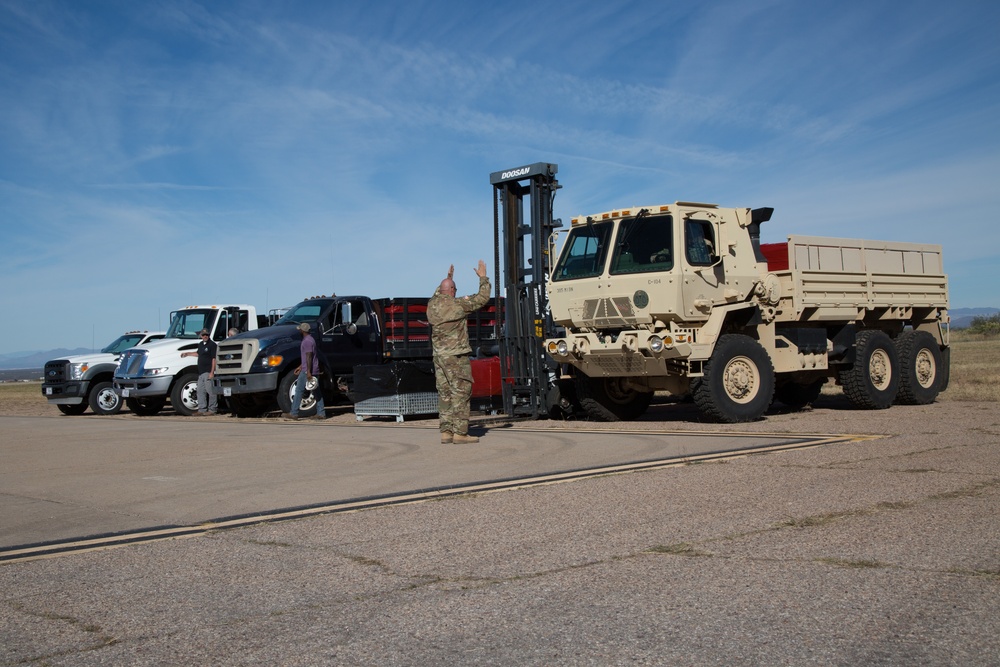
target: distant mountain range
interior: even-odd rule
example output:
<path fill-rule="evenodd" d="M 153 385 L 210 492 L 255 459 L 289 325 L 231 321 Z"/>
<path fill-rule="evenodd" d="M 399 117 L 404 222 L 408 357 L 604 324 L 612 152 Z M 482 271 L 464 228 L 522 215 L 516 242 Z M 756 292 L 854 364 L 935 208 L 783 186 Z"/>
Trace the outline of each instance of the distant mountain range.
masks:
<path fill-rule="evenodd" d="M 95 352 L 88 348 L 82 348 L 70 349 L 61 348 L 46 351 L 22 352 L 0 354 L 0 370 L 36 370 L 40 371 L 47 361 L 64 357 Z M 989 317 L 1000 313 L 1000 308 L 958 308 L 949 311 L 951 318 L 951 329 L 958 329 L 968 328 L 975 317 Z"/>

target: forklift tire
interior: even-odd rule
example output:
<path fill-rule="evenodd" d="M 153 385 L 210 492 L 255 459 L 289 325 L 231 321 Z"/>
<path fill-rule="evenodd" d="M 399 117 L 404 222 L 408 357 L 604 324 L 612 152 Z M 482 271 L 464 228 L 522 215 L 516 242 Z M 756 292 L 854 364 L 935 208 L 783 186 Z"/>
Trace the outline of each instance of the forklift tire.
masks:
<path fill-rule="evenodd" d="M 123 400 L 121 396 L 113 390 L 113 383 L 105 381 L 95 385 L 90 392 L 89 397 L 89 405 L 92 411 L 98 415 L 114 415 L 120 412 L 123 406 Z"/>
<path fill-rule="evenodd" d="M 812 404 L 819 398 L 823 387 L 826 382 L 826 378 L 821 378 L 810 383 L 788 382 L 777 387 L 775 391 L 774 400 L 778 401 L 793 411 L 799 411 Z"/>
<path fill-rule="evenodd" d="M 126 405 L 136 416 L 152 416 L 160 412 L 165 404 L 165 399 L 161 397 L 155 397 L 153 398 L 130 398 L 126 399 Z"/>
<path fill-rule="evenodd" d="M 695 403 L 704 416 L 716 421 L 726 423 L 738 423 L 759 420 L 771 404 L 775 389 L 775 375 L 771 359 L 759 342 L 748 336 L 740 334 L 727 334 L 720 337 L 709 360 L 704 364 L 702 377 L 694 379 L 691 391 Z"/>
<path fill-rule="evenodd" d="M 62 414 L 69 416 L 75 416 L 83 414 L 87 408 L 87 403 L 83 402 L 78 404 L 58 404 L 57 407 Z"/>
<path fill-rule="evenodd" d="M 654 395 L 650 392 L 641 392 L 625 387 L 625 378 L 591 378 L 580 372 L 576 377 L 576 393 L 583 410 L 595 421 L 628 421 L 636 419 L 646 412 Z"/>

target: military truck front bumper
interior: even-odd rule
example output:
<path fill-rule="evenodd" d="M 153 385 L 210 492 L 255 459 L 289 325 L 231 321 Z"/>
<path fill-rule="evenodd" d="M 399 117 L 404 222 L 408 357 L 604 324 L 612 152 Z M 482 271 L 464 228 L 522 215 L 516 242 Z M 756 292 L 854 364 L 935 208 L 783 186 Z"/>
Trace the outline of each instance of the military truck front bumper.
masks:
<path fill-rule="evenodd" d="M 71 382 L 43 384 L 41 390 L 44 397 L 52 404 L 78 404 L 82 403 L 86 400 L 89 387 L 89 381 L 75 381 Z"/>
<path fill-rule="evenodd" d="M 174 376 L 157 376 L 123 379 L 115 377 L 114 382 L 114 391 L 125 398 L 163 396 L 167 396 Z"/>
<path fill-rule="evenodd" d="M 213 387 L 218 395 L 226 396 L 240 394 L 273 393 L 277 390 L 279 379 L 279 374 L 276 370 L 271 372 L 225 375 L 216 375 L 213 379 Z"/>

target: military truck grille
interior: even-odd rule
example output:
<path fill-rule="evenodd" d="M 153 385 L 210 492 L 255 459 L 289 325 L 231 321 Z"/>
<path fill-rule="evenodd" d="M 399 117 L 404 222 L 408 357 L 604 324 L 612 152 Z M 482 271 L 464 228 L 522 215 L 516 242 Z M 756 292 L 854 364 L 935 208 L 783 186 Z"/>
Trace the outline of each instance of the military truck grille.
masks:
<path fill-rule="evenodd" d="M 636 317 L 631 301 L 628 297 L 612 297 L 610 298 L 589 299 L 584 302 L 584 312 L 583 325 L 600 329 L 617 328 L 636 325 Z"/>
<path fill-rule="evenodd" d="M 145 350 L 128 350 L 123 353 L 117 369 L 115 373 L 116 377 L 138 377 L 143 373 L 146 356 Z"/>
<path fill-rule="evenodd" d="M 260 342 L 256 339 L 236 340 L 229 342 L 222 341 L 218 344 L 216 370 L 217 374 L 232 374 L 249 372 L 251 366 L 256 358 Z"/>
<path fill-rule="evenodd" d="M 50 383 L 65 382 L 68 378 L 68 374 L 69 362 L 64 360 L 57 360 L 45 364 L 44 369 L 44 382 Z"/>

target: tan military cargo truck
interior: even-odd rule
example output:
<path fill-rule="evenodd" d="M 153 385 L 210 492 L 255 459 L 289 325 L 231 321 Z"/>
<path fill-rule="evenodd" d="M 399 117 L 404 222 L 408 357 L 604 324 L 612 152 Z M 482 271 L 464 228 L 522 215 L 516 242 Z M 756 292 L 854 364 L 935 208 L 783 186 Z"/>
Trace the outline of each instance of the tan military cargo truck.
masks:
<path fill-rule="evenodd" d="M 647 410 L 654 392 L 690 397 L 708 418 L 726 423 L 759 420 L 775 399 L 795 410 L 814 402 L 826 380 L 834 379 L 858 408 L 883 409 L 895 403 L 928 404 L 947 386 L 949 369 L 947 281 L 939 245 L 789 235 L 787 243 L 760 244 L 759 225 L 769 220 L 773 209 L 723 208 L 713 204 L 678 202 L 669 205 L 624 209 L 574 219 L 547 284 L 552 319 L 565 334 L 545 340 L 545 347 L 566 375 L 574 375 L 577 400 L 594 419 L 632 420 Z"/>

